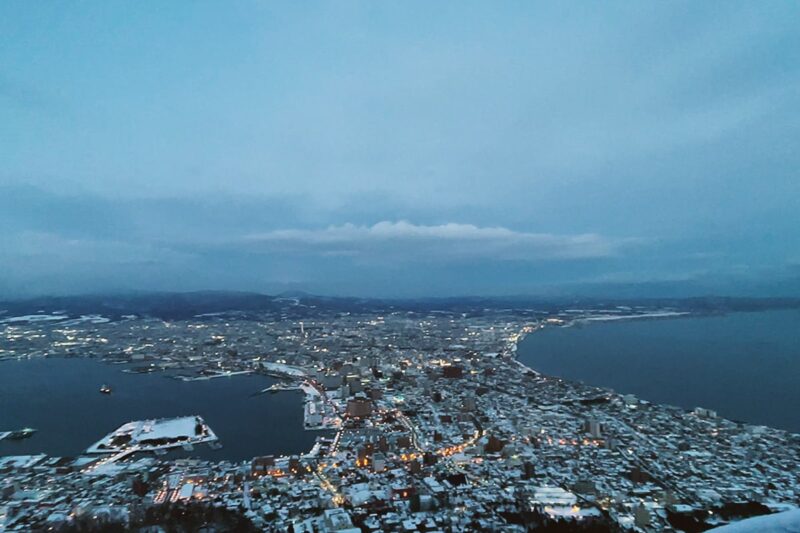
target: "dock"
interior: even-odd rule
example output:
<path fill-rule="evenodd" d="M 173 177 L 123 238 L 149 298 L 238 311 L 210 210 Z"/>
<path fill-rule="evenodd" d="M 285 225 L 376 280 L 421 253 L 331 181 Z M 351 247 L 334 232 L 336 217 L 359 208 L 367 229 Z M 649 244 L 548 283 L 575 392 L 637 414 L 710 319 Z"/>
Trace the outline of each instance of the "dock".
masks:
<path fill-rule="evenodd" d="M 252 394 L 251 396 L 256 396 L 272 392 L 290 391 L 297 390 L 301 390 L 301 386 L 286 384 L 276 383 L 268 387 L 258 391 Z"/>

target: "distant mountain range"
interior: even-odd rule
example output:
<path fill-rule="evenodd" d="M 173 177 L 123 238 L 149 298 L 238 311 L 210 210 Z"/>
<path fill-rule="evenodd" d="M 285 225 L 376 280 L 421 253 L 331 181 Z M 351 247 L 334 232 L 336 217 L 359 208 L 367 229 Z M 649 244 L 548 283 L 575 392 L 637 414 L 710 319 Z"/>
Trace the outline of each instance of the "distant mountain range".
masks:
<path fill-rule="evenodd" d="M 213 313 L 227 313 L 241 315 L 270 313 L 288 317 L 309 317 L 321 312 L 389 312 L 394 311 L 427 312 L 437 310 L 477 314 L 490 310 L 509 309 L 553 312 L 569 308 L 598 309 L 620 306 L 665 307 L 709 313 L 787 308 L 800 309 L 800 298 L 745 297 L 641 298 L 621 298 L 617 299 L 577 297 L 544 298 L 523 296 L 505 297 L 464 297 L 408 299 L 376 299 L 318 296 L 295 291 L 272 295 L 247 292 L 201 291 L 182 293 L 162 292 L 107 295 L 89 295 L 38 297 L 29 299 L 0 301 L 0 320 L 4 316 L 61 312 L 70 316 L 98 314 L 114 319 L 127 315 L 150 316 L 168 319 L 178 319 Z"/>

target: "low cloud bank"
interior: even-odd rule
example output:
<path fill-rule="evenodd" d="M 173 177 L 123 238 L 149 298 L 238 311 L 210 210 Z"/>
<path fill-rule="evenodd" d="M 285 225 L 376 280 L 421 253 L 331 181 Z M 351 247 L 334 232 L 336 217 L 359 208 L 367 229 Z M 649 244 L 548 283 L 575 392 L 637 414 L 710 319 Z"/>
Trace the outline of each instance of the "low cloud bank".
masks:
<path fill-rule="evenodd" d="M 370 226 L 347 224 L 318 229 L 285 229 L 250 235 L 243 240 L 245 244 L 266 252 L 302 253 L 397 259 L 401 257 L 407 259 L 487 258 L 515 260 L 570 260 L 604 258 L 616 255 L 630 240 L 614 239 L 591 233 L 573 235 L 521 232 L 502 227 L 480 227 L 470 224 L 449 223 L 437 225 L 419 225 L 404 221 L 383 221 Z"/>

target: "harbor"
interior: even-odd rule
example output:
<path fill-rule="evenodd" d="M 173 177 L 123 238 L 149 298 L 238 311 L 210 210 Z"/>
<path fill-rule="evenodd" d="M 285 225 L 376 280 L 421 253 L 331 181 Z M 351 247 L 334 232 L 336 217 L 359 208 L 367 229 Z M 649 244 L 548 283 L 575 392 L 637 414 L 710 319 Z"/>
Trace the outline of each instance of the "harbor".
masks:
<path fill-rule="evenodd" d="M 176 446 L 168 453 L 214 460 L 245 460 L 259 455 L 304 453 L 313 447 L 317 433 L 304 430 L 304 396 L 281 381 L 263 375 L 239 374 L 223 379 L 184 381 L 166 378 L 163 372 L 145 373 L 123 373 L 120 366 L 87 359 L 39 358 L 29 360 L 0 362 L 0 427 L 7 433 L 19 428 L 38 428 L 37 432 L 22 440 L 12 440 L 7 436 L 0 441 L 0 455 L 30 455 L 44 453 L 54 456 L 76 457 L 102 436 L 131 421 L 170 418 L 196 413 L 213 429 L 221 446 L 205 444 L 188 451 Z M 278 390 L 268 394 L 252 395 L 277 384 Z M 98 391 L 103 383 L 113 390 L 109 395 Z"/>

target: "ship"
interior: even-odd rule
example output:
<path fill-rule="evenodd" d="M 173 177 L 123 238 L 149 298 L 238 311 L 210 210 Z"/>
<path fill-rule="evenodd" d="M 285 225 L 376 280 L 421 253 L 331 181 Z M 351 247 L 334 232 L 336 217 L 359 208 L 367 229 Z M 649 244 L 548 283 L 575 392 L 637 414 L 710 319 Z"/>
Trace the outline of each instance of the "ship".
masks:
<path fill-rule="evenodd" d="M 5 438 L 9 440 L 20 440 L 28 438 L 32 436 L 37 430 L 32 428 L 24 428 L 19 430 L 9 432 Z"/>
<path fill-rule="evenodd" d="M 105 384 L 101 386 L 100 391 L 101 393 L 106 394 L 111 394 L 112 390 L 111 387 Z"/>

